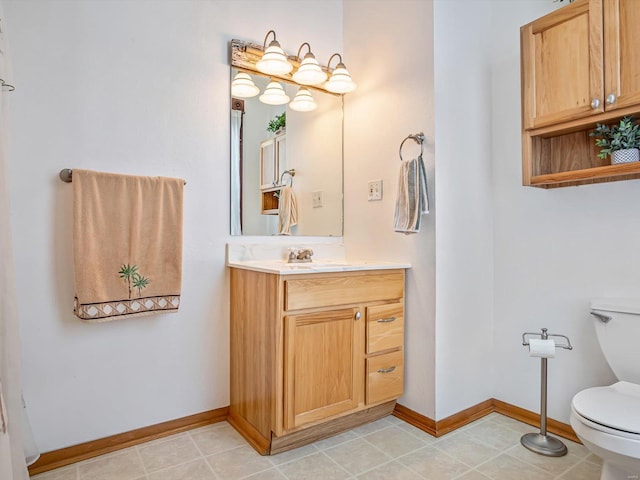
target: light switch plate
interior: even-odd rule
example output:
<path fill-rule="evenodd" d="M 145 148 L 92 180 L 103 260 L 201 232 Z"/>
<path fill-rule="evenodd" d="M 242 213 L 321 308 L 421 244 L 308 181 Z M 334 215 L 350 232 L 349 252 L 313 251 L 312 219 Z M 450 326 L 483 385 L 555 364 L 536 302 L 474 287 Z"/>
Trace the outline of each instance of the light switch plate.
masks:
<path fill-rule="evenodd" d="M 368 201 L 377 201 L 382 199 L 382 190 L 383 184 L 382 180 L 374 180 L 368 182 Z"/>
<path fill-rule="evenodd" d="M 316 192 L 312 192 L 312 204 L 313 208 L 319 208 L 323 207 L 323 191 L 314 191 Z"/>

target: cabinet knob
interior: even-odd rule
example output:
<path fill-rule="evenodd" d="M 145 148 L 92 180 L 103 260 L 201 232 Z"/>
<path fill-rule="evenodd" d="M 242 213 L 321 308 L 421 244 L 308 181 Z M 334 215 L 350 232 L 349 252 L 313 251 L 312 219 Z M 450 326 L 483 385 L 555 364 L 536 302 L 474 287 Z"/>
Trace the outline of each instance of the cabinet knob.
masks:
<path fill-rule="evenodd" d="M 355 320 L 360 320 L 361 316 L 361 312 L 359 311 L 358 310 L 355 314 Z"/>
<path fill-rule="evenodd" d="M 614 103 L 615 103 L 616 99 L 616 95 L 612 93 L 613 94 L 609 94 L 606 98 L 606 102 L 609 106 L 610 105 Z"/>
<path fill-rule="evenodd" d="M 600 105 L 600 100 L 597 98 L 593 98 L 591 104 L 592 109 L 597 109 Z"/>

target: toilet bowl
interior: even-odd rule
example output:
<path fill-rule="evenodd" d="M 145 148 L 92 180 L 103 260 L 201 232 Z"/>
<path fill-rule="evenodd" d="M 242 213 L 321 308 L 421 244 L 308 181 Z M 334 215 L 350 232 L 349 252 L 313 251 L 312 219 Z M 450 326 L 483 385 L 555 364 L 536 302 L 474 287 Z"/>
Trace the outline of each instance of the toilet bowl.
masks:
<path fill-rule="evenodd" d="M 578 393 L 573 397 L 571 405 L 570 423 L 578 437 L 589 450 L 603 459 L 601 480 L 640 480 L 640 348 L 636 345 L 640 338 L 640 299 L 601 299 L 592 301 L 592 312 L 599 343 L 604 355 L 613 371 L 620 381 L 609 386 L 589 388 Z"/>

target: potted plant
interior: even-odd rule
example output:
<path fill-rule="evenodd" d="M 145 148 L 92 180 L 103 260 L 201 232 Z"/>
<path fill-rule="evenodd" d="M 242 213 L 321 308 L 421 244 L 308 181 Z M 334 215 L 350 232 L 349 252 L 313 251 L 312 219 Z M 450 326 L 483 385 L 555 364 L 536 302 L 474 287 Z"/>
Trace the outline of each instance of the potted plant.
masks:
<path fill-rule="evenodd" d="M 612 164 L 635 162 L 640 161 L 640 125 L 636 124 L 632 116 L 624 116 L 617 125 L 610 126 L 603 124 L 597 124 L 594 132 L 589 135 L 596 138 L 596 146 L 601 147 L 598 157 L 603 159 L 610 155 Z"/>
<path fill-rule="evenodd" d="M 267 131 L 272 132 L 276 134 L 279 133 L 286 128 L 286 111 L 281 114 L 276 116 L 268 124 Z"/>

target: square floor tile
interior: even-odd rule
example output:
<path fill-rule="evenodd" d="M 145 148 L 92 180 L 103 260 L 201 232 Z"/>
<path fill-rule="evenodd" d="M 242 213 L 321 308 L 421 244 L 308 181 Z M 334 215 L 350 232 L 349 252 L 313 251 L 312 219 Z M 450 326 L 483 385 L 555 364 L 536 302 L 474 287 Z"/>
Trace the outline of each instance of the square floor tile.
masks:
<path fill-rule="evenodd" d="M 363 439 L 359 438 L 330 449 L 325 450 L 325 454 L 350 473 L 356 475 L 388 461 L 393 458 Z"/>
<path fill-rule="evenodd" d="M 318 450 L 314 444 L 310 444 L 295 449 L 273 455 L 269 457 L 272 462 L 276 465 L 280 465 L 318 452 Z"/>
<path fill-rule="evenodd" d="M 495 480 L 552 480 L 554 476 L 546 472 L 515 458 L 505 454 L 502 454 L 497 457 L 477 467 L 476 470 L 489 477 Z"/>
<path fill-rule="evenodd" d="M 421 477 L 407 467 L 396 461 L 392 461 L 368 471 L 358 476 L 357 479 L 368 480 L 422 480 L 422 477 Z"/>
<path fill-rule="evenodd" d="M 281 472 L 286 476 L 288 480 L 344 480 L 350 477 L 349 473 L 338 465 L 323 453 L 319 452 L 302 458 L 278 467 Z"/>
<path fill-rule="evenodd" d="M 561 457 L 550 457 L 538 454 L 531 451 L 520 445 L 507 450 L 506 453 L 511 456 L 527 463 L 535 466 L 556 476 L 561 474 L 584 459 L 570 453 Z"/>
<path fill-rule="evenodd" d="M 197 460 L 172 467 L 149 474 L 148 479 L 151 480 L 217 480 L 215 475 L 204 459 L 197 459 Z"/>
<path fill-rule="evenodd" d="M 119 452 L 107 455 L 83 462 L 78 464 L 79 476 L 79 480 L 133 480 L 146 474 L 141 460 L 135 448 L 131 448 Z"/>
<path fill-rule="evenodd" d="M 160 441 L 156 441 L 139 447 L 140 455 L 148 473 L 193 460 L 200 457 L 200 453 L 191 438 L 187 435 L 179 435 Z"/>
<path fill-rule="evenodd" d="M 411 452 L 425 446 L 424 441 L 396 426 L 392 426 L 370 434 L 363 437 L 364 439 L 392 457 L 397 457 Z"/>
<path fill-rule="evenodd" d="M 233 480 L 245 477 L 271 468 L 274 466 L 267 456 L 261 456 L 252 448 L 248 446 L 243 446 L 206 457 L 208 463 L 214 471 L 221 479 L 228 480 Z"/>
<path fill-rule="evenodd" d="M 469 467 L 443 452 L 431 446 L 427 446 L 398 459 L 401 463 L 429 480 L 450 480 L 460 475 L 469 469 Z"/>
<path fill-rule="evenodd" d="M 559 479 L 566 480 L 600 480 L 601 474 L 601 466 L 587 461 L 585 461 L 578 464 L 562 475 Z"/>
<path fill-rule="evenodd" d="M 214 454 L 240 446 L 246 445 L 246 442 L 240 434 L 231 426 L 227 422 L 222 422 L 217 424 L 206 427 L 190 432 L 191 437 L 202 454 L 206 456 Z"/>
<path fill-rule="evenodd" d="M 445 452 L 457 460 L 471 467 L 474 467 L 500 454 L 501 451 L 485 444 L 479 439 L 472 436 L 468 435 L 463 432 L 459 434 L 448 437 L 438 441 L 433 444 L 434 447 Z"/>
<path fill-rule="evenodd" d="M 499 450 L 503 450 L 514 446 L 520 444 L 521 434 L 511 429 L 498 424 L 490 420 L 471 426 L 463 432 L 479 440 L 485 445 L 495 448 Z"/>

